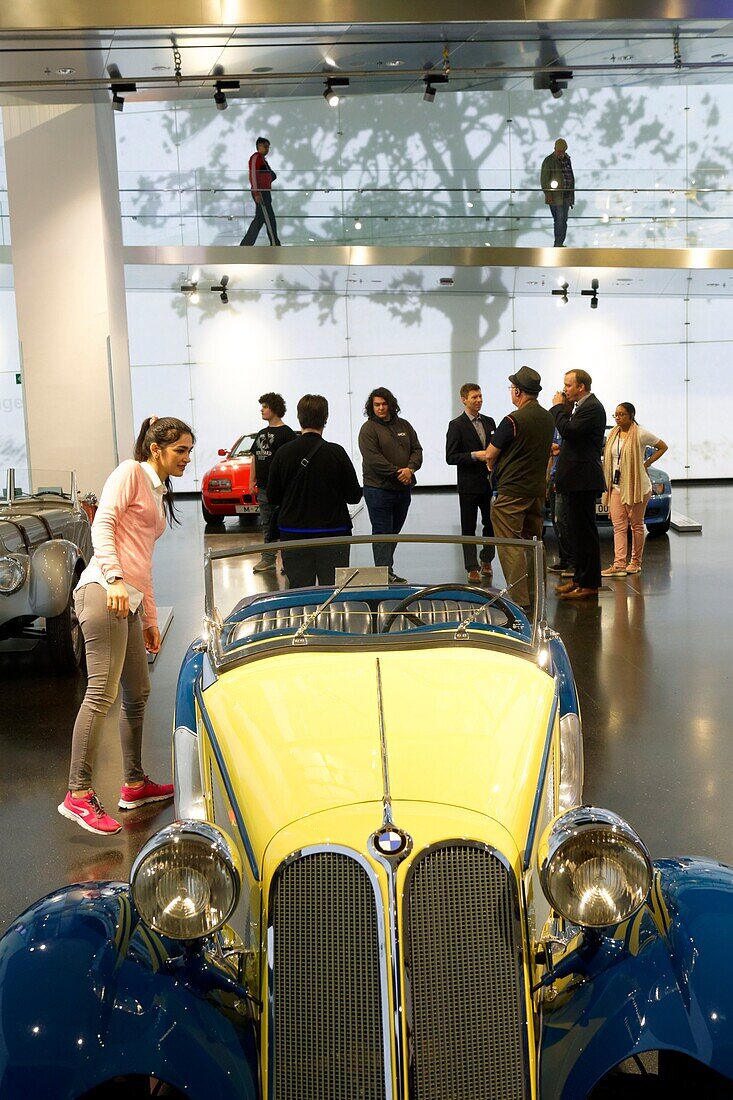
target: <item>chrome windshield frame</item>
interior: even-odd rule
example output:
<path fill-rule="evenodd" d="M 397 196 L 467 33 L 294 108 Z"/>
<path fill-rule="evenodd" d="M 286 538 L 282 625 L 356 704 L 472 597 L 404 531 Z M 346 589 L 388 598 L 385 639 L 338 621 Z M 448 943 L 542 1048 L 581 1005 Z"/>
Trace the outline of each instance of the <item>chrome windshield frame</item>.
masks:
<path fill-rule="evenodd" d="M 282 550 L 312 549 L 315 542 L 320 547 L 339 546 L 367 546 L 375 543 L 471 546 L 481 547 L 489 545 L 521 548 L 528 556 L 528 564 L 533 561 L 533 611 L 530 621 L 531 633 L 529 641 L 523 642 L 523 647 L 536 656 L 540 653 L 543 644 L 545 621 L 544 547 L 541 540 L 504 539 L 443 535 L 396 535 L 378 534 L 328 538 L 295 540 L 283 542 L 257 543 L 225 549 L 207 549 L 204 562 L 205 600 L 204 627 L 208 653 L 213 667 L 217 672 L 231 660 L 224 652 L 221 638 L 224 620 L 216 604 L 216 594 L 214 588 L 214 563 L 223 560 Z M 437 631 L 420 634 L 426 642 L 443 631 Z M 454 629 L 447 634 L 453 640 Z M 510 592 L 506 598 L 511 599 Z"/>

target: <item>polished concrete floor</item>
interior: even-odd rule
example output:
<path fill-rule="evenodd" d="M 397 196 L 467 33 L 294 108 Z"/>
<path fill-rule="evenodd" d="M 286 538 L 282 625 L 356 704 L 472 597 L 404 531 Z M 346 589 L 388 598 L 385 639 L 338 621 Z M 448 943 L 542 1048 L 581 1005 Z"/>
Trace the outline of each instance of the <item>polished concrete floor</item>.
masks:
<path fill-rule="evenodd" d="M 586 755 L 586 801 L 617 810 L 639 830 L 654 855 L 703 854 L 733 863 L 733 721 L 733 678 L 730 655 L 733 591 L 730 581 L 730 539 L 733 487 L 708 487 L 675 490 L 675 509 L 703 522 L 703 534 L 648 539 L 643 574 L 611 582 L 596 602 L 564 603 L 550 595 L 548 617 L 568 645 L 581 695 Z M 3 861 L 0 883 L 0 930 L 30 902 L 61 884 L 88 879 L 125 878 L 134 855 L 149 834 L 172 818 L 172 808 L 149 807 L 125 815 L 123 832 L 109 839 L 94 837 L 58 816 L 55 808 L 65 793 L 71 727 L 85 687 L 81 676 L 65 679 L 52 674 L 42 643 L 27 653 L 0 654 L 0 739 L 3 767 L 0 809 Z M 172 707 L 179 660 L 191 639 L 200 632 L 203 603 L 203 547 L 235 545 L 258 537 L 232 521 L 224 534 L 205 534 L 197 503 L 187 500 L 181 504 L 183 527 L 165 534 L 156 551 L 155 573 L 158 604 L 174 606 L 174 620 L 152 672 L 153 689 L 147 715 L 145 765 L 155 779 L 169 779 Z M 458 533 L 458 503 L 451 493 L 416 495 L 407 528 L 419 532 Z M 100 750 L 95 785 L 106 806 L 114 813 L 119 785 L 119 749 L 113 733 Z M 401 548 L 398 566 L 409 578 L 419 547 Z M 602 534 L 604 565 L 611 561 L 611 533 Z M 358 534 L 367 531 L 364 511 L 355 520 Z M 250 577 L 250 583 L 264 587 L 266 582 Z"/>

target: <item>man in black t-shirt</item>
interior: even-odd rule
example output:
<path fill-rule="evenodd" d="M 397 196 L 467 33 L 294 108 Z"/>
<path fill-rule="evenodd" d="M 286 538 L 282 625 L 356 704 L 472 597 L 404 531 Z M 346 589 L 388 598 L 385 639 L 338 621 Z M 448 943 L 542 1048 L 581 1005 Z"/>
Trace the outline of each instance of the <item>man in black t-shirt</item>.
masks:
<path fill-rule="evenodd" d="M 288 426 L 284 424 L 282 418 L 286 411 L 286 407 L 283 397 L 277 393 L 271 392 L 262 395 L 259 399 L 261 406 L 261 415 L 268 425 L 258 432 L 254 439 L 250 452 L 254 456 L 255 478 L 258 489 L 257 497 L 260 510 L 260 520 L 263 531 L 263 542 L 278 541 L 277 510 L 270 502 L 267 490 L 270 467 L 274 454 L 284 444 L 296 438 L 296 433 Z M 276 556 L 274 552 L 265 551 L 252 570 L 258 573 L 276 570 Z"/>
<path fill-rule="evenodd" d="M 347 505 L 358 503 L 363 495 L 351 458 L 339 444 L 323 441 L 322 435 L 328 416 L 328 402 L 322 395 L 306 394 L 298 401 L 297 416 L 302 429 L 301 436 L 280 449 L 273 459 L 268 482 L 268 492 L 271 503 L 279 508 L 278 521 L 281 541 L 314 539 L 314 548 L 283 551 L 283 564 L 291 588 L 334 584 L 336 567 L 349 565 L 349 546 L 318 547 L 317 539 L 351 535 L 352 524 Z"/>

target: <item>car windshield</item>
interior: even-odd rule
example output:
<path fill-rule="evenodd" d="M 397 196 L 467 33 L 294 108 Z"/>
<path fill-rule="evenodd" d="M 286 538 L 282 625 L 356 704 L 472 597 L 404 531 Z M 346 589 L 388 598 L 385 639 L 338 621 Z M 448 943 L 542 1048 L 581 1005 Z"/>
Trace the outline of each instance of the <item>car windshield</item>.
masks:
<path fill-rule="evenodd" d="M 0 500 L 6 503 L 11 503 L 34 500 L 46 500 L 50 502 L 61 500 L 74 500 L 74 475 L 68 470 L 32 469 L 18 467 L 6 470 L 0 493 Z"/>
<path fill-rule="evenodd" d="M 233 447 L 228 458 L 232 459 L 245 457 L 250 455 L 251 445 L 256 433 L 249 433 L 241 437 Z"/>
<path fill-rule="evenodd" d="M 374 556 L 383 557 L 385 544 L 370 536 L 311 540 L 208 551 L 206 557 L 206 641 L 215 669 L 289 646 L 384 646 L 425 641 L 459 645 L 471 641 L 536 650 L 539 645 L 539 625 L 544 615 L 544 554 L 541 542 L 422 535 L 380 536 L 396 547 L 398 560 L 405 561 L 409 580 L 398 577 L 385 566 L 375 567 Z M 278 548 L 284 552 L 283 567 L 295 576 L 314 554 L 326 562 L 326 584 L 291 589 L 279 566 L 262 570 L 262 553 L 273 554 Z M 466 560 L 482 554 L 469 581 Z"/>

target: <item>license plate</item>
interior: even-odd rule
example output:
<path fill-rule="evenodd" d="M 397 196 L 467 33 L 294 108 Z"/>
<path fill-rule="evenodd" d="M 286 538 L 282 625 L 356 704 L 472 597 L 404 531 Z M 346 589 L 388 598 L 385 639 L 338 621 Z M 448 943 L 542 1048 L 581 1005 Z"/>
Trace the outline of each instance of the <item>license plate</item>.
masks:
<path fill-rule="evenodd" d="M 236 514 L 254 513 L 259 511 L 259 505 L 251 504 L 249 505 L 236 505 L 235 510 Z"/>
<path fill-rule="evenodd" d="M 610 512 L 609 506 L 606 504 L 604 504 L 599 501 L 596 505 L 596 516 L 600 516 L 605 517 L 609 516 Z"/>

